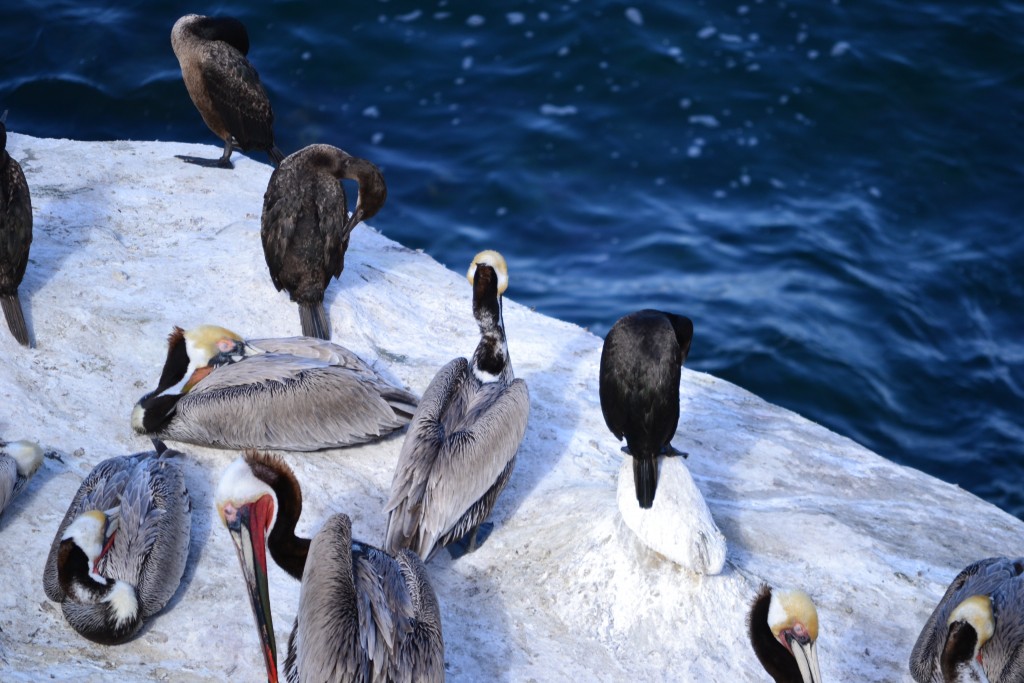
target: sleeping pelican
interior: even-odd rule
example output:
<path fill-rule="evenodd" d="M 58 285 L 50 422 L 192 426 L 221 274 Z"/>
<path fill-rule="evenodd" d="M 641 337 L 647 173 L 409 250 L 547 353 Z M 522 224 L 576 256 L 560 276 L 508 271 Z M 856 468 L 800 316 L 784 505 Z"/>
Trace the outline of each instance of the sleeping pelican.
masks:
<path fill-rule="evenodd" d="M 974 681 L 997 683 L 1018 683 L 1024 680 L 1024 558 L 995 557 L 978 561 L 963 569 L 952 582 L 925 624 L 911 653 L 910 670 L 917 683 L 948 683 Z"/>
<path fill-rule="evenodd" d="M 23 172 L 18 162 L 11 157 L 6 148 L 7 138 L 5 121 L 7 114 L 6 109 L 0 116 L 0 306 L 3 310 L 9 329 L 17 341 L 24 346 L 32 346 L 18 292 L 27 267 L 32 239 L 33 219 L 29 189 Z"/>
<path fill-rule="evenodd" d="M 272 127 L 274 118 L 270 103 L 256 70 L 246 58 L 249 48 L 249 38 L 245 27 L 239 20 L 228 17 L 213 17 L 191 14 L 179 18 L 172 28 L 171 39 L 172 48 L 179 62 L 187 91 L 206 124 L 225 144 L 223 156 L 216 160 L 179 156 L 183 160 L 200 165 L 232 168 L 230 157 L 235 146 L 245 151 L 256 149 L 266 151 L 276 167 L 285 157 L 275 145 Z"/>
<path fill-rule="evenodd" d="M 272 174 L 265 194 L 261 224 L 261 235 L 266 262 L 273 282 L 278 291 L 285 289 L 299 306 L 302 335 L 330 340 L 330 331 L 328 318 L 323 306 L 324 293 L 332 277 L 340 278 L 351 231 L 359 222 L 376 214 L 384 203 L 387 193 L 383 176 L 374 164 L 330 145 L 318 144 L 306 147 L 288 156 Z M 348 218 L 346 194 L 340 179 L 350 179 L 359 183 L 358 195 L 352 218 Z"/>
<path fill-rule="evenodd" d="M 133 638 L 146 619 L 160 611 L 176 592 L 185 568 L 190 539 L 191 505 L 181 469 L 171 458 L 180 454 L 155 441 L 158 451 L 107 459 L 96 466 L 82 483 L 56 533 L 45 565 L 43 581 L 47 598 L 61 603 L 66 620 L 84 637 L 103 644 L 118 644 Z"/>
<path fill-rule="evenodd" d="M 679 391 L 681 368 L 689 353 L 693 334 L 693 325 L 690 319 L 679 315 L 646 309 L 622 317 L 613 325 L 604 342 L 600 361 L 599 392 L 603 416 L 608 427 L 619 441 L 625 437 L 628 452 L 633 458 L 634 482 L 639 507 L 649 510 L 653 505 L 658 479 L 658 456 L 680 454 L 670 445 L 678 424 L 680 408 Z"/>
<path fill-rule="evenodd" d="M 762 586 L 751 606 L 748 616 L 749 635 L 754 651 L 762 665 L 777 683 L 821 683 L 822 679 L 817 659 L 816 640 L 818 633 L 818 619 L 815 607 L 809 596 L 801 590 L 774 590 L 766 584 Z"/>
<path fill-rule="evenodd" d="M 509 479 L 526 429 L 530 401 L 525 381 L 514 378 L 503 327 L 501 296 L 509 281 L 504 257 L 493 251 L 483 251 L 474 258 L 466 276 L 473 285 L 473 311 L 482 335 L 471 361 L 456 357 L 438 372 L 428 386 L 413 418 L 396 467 L 390 498 L 385 510 L 389 515 L 385 546 L 390 553 L 406 547 L 415 550 L 426 562 L 438 548 L 465 539 L 468 550 L 473 550 L 481 539 L 477 533 Z"/>
<path fill-rule="evenodd" d="M 407 424 L 418 401 L 415 396 L 390 384 L 352 352 L 332 343 L 307 337 L 243 340 L 239 335 L 220 327 L 205 325 L 186 332 L 176 327 L 169 337 L 167 358 L 157 389 L 143 396 L 133 410 L 132 425 L 137 433 L 212 447 L 239 449 L 256 448 L 307 451 L 335 448 L 375 440 Z M 179 393 L 163 393 L 188 376 Z"/>
<path fill-rule="evenodd" d="M 43 451 L 37 444 L 27 441 L 5 442 L 0 440 L 0 514 L 23 489 L 38 469 L 43 461 Z"/>
<path fill-rule="evenodd" d="M 352 539 L 350 518 L 343 514 L 332 515 L 312 540 L 295 537 L 295 526 L 301 514 L 302 494 L 294 474 L 279 456 L 249 452 L 232 463 L 221 478 L 215 499 L 217 509 L 235 544 L 261 641 L 269 681 L 277 681 L 277 656 L 267 580 L 266 550 L 277 564 L 301 582 L 300 601 L 285 663 L 287 681 L 410 681 L 430 683 L 444 680 L 444 650 L 438 602 L 422 561 L 407 549 L 392 556 L 379 549 Z"/>

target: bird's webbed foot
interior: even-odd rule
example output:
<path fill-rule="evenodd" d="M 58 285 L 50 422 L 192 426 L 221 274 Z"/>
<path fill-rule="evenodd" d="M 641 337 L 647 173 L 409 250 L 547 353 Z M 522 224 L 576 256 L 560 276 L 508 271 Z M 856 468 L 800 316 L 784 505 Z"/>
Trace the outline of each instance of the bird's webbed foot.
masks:
<path fill-rule="evenodd" d="M 446 548 L 453 560 L 461 557 L 476 550 L 490 535 L 493 532 L 494 524 L 490 522 L 485 522 L 478 525 L 472 529 L 460 539 L 446 546 Z"/>
<path fill-rule="evenodd" d="M 682 456 L 684 458 L 688 458 L 689 453 L 681 451 L 677 449 L 670 443 L 663 447 L 659 454 L 666 457 Z"/>
<path fill-rule="evenodd" d="M 233 165 L 230 160 L 223 157 L 216 159 L 211 159 L 182 155 L 174 155 L 178 158 L 188 163 L 210 168 L 216 168 L 233 169 Z"/>

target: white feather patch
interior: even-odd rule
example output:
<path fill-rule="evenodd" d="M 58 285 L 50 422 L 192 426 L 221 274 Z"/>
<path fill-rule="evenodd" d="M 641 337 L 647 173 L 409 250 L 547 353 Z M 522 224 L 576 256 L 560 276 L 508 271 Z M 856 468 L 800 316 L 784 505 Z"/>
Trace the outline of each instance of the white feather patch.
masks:
<path fill-rule="evenodd" d="M 126 582 L 118 580 L 103 600 L 111 605 L 118 626 L 124 623 L 135 618 L 138 613 L 138 602 L 135 590 L 131 585 Z"/>

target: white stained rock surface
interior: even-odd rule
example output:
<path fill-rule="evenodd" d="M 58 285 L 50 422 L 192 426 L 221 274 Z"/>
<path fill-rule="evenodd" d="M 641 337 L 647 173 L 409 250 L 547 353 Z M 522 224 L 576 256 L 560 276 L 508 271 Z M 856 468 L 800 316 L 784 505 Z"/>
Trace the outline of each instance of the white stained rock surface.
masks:
<path fill-rule="evenodd" d="M 690 454 L 685 464 L 729 545 L 725 566 L 716 577 L 693 574 L 643 545 L 622 521 L 616 500 L 616 478 L 624 456 L 603 422 L 598 396 L 599 337 L 516 304 L 516 255 L 508 253 L 511 281 L 504 317 L 514 369 L 529 385 L 532 412 L 515 470 L 493 513 L 494 532 L 477 551 L 454 562 L 443 552 L 427 566 L 442 608 L 449 681 L 767 681 L 746 638 L 746 610 L 761 581 L 805 589 L 818 604 L 820 667 L 825 681 L 910 681 L 906 661 L 921 626 L 951 579 L 966 564 L 989 555 L 1024 555 L 1024 523 L 956 487 L 887 461 L 855 443 L 708 374 L 682 370 L 680 423 L 672 443 Z M 40 471 L 0 518 L 0 681 L 265 681 L 254 623 L 233 545 L 212 508 L 217 478 L 238 453 L 180 445 L 194 509 L 191 551 L 181 588 L 131 643 L 105 648 L 78 637 L 42 591 L 42 569 L 53 535 L 83 477 L 102 459 L 151 448 L 129 428 L 132 406 L 159 378 L 170 328 L 211 322 L 253 338 L 298 334 L 298 307 L 271 286 L 259 240 L 260 214 L 271 167 L 235 154 L 235 170 L 196 167 L 173 157 L 179 153 L 217 158 L 222 150 L 204 144 L 39 140 L 11 132 L 7 148 L 23 167 L 32 192 L 35 236 L 21 298 L 37 348 L 26 350 L 0 329 L 0 438 L 37 440 L 48 454 Z M 334 339 L 417 393 L 451 357 L 471 354 L 478 339 L 464 263 L 450 263 L 451 270 L 360 225 L 353 233 L 344 272 L 326 293 Z M 355 538 L 379 545 L 385 532 L 385 503 L 404 434 L 381 442 L 345 450 L 286 455 L 305 491 L 299 534 L 312 535 L 334 511 L 350 514 Z M 299 583 L 272 565 L 270 590 L 281 661 L 298 603 Z M 378 223 L 386 230 L 390 206 L 383 206 Z M 503 250 L 502 234 L 488 246 Z"/>
<path fill-rule="evenodd" d="M 625 456 L 619 470 L 617 492 L 618 505 L 625 523 L 648 547 L 692 572 L 711 575 L 720 574 L 725 563 L 727 542 L 717 526 L 705 501 L 688 470 L 682 456 L 659 458 L 659 473 L 656 494 L 651 508 L 646 510 L 640 507 L 636 495 L 633 460 L 631 456 Z"/>

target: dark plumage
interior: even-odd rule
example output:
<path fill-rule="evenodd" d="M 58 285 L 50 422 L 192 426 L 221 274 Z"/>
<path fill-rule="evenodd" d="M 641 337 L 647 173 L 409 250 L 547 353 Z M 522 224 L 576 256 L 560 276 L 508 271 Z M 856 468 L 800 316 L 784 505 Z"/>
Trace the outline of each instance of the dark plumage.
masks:
<path fill-rule="evenodd" d="M 0 117 L 0 303 L 9 328 L 17 341 L 24 346 L 31 346 L 28 330 L 21 305 L 18 290 L 26 270 L 32 238 L 33 221 L 29 189 L 20 165 L 10 156 L 6 149 L 7 136 L 5 123 L 7 110 Z"/>
<path fill-rule="evenodd" d="M 256 70 L 246 58 L 249 48 L 248 34 L 243 24 L 236 19 L 227 17 L 210 17 L 192 14 L 180 18 L 174 25 L 171 35 L 172 48 L 180 64 L 185 85 L 193 102 L 211 131 L 225 142 L 224 154 L 218 161 L 179 155 L 183 160 L 201 165 L 231 168 L 230 156 L 235 146 L 246 152 L 253 149 L 266 151 L 276 167 L 285 157 L 275 145 L 272 126 L 274 118 L 270 103 Z"/>
<path fill-rule="evenodd" d="M 678 424 L 680 369 L 689 353 L 694 327 L 688 317 L 647 309 L 622 317 L 610 330 L 604 342 L 600 366 L 600 397 L 603 415 L 608 427 L 617 438 L 626 440 L 628 451 L 633 457 L 636 492 L 640 507 L 651 508 L 655 495 L 658 475 L 657 456 L 675 454 L 670 443 Z"/>
<path fill-rule="evenodd" d="M 299 306 L 302 335 L 330 340 L 329 322 L 323 306 L 324 293 L 332 277 L 339 277 L 344 267 L 344 257 L 352 230 L 359 222 L 376 214 L 386 200 L 387 192 L 383 176 L 374 164 L 330 145 L 319 144 L 309 146 L 287 157 L 271 176 L 264 199 L 261 234 L 265 258 L 274 284 L 278 291 L 284 289 Z M 348 217 L 346 195 L 341 179 L 351 179 L 359 184 L 359 192 L 352 218 Z"/>

